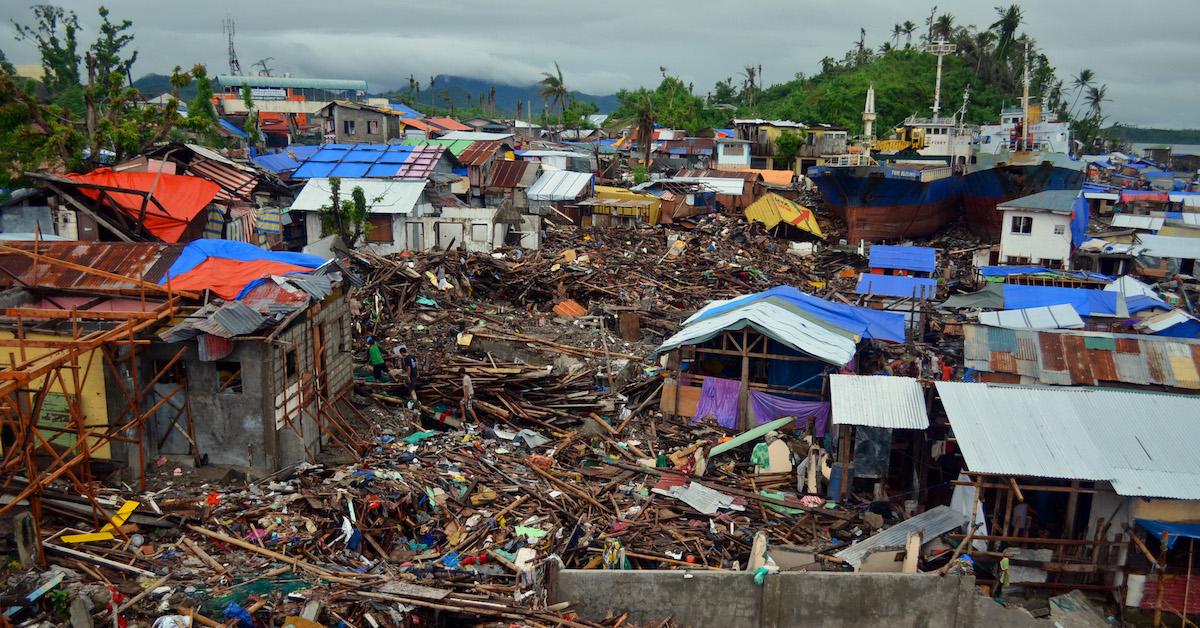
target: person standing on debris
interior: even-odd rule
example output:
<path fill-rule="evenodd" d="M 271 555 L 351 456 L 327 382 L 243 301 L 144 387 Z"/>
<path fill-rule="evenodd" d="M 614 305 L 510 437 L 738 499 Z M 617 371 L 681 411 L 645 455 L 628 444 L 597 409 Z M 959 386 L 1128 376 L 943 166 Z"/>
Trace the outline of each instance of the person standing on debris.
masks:
<path fill-rule="evenodd" d="M 1010 583 L 1011 578 L 1010 573 L 1010 562 L 1008 556 L 1003 556 L 1000 560 L 998 564 L 997 582 L 994 593 L 993 598 L 997 600 L 1001 600 L 1003 591 Z"/>
<path fill-rule="evenodd" d="M 418 373 L 416 358 L 409 353 L 406 347 L 400 347 L 401 368 L 405 378 L 411 400 L 415 402 L 417 398 L 416 392 Z"/>
<path fill-rule="evenodd" d="M 473 408 L 473 404 L 475 393 L 472 380 L 465 368 L 460 368 L 459 373 L 462 377 L 462 399 L 461 404 L 462 416 L 464 421 L 469 418 L 476 422 L 480 422 Z"/>
<path fill-rule="evenodd" d="M 374 380 L 379 383 L 384 381 L 384 369 L 385 361 L 378 345 L 373 337 L 368 337 L 366 341 L 368 348 L 368 361 L 372 368 Z"/>

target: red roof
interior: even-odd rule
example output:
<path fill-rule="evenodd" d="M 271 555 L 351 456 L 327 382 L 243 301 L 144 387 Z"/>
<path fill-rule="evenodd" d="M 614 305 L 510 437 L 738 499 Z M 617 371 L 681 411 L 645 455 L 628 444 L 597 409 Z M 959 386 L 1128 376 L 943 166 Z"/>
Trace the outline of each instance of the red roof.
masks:
<path fill-rule="evenodd" d="M 433 132 L 434 133 L 441 133 L 443 128 L 429 124 L 427 121 L 413 118 L 404 118 L 402 121 L 404 125 L 418 129 L 427 133 Z"/>
<path fill-rule="evenodd" d="M 492 141 L 475 141 L 458 156 L 459 162 L 466 166 L 479 166 L 485 163 L 490 159 L 494 157 L 499 150 L 503 145 L 502 141 L 496 140 Z"/>
<path fill-rule="evenodd" d="M 178 242 L 188 225 L 221 190 L 216 183 L 199 177 L 146 172 L 116 172 L 103 167 L 86 174 L 70 174 L 66 177 L 72 180 L 84 195 L 97 200 L 103 198 L 106 203 L 135 218 L 141 216 L 144 207 L 143 225 L 146 229 L 165 242 Z"/>
<path fill-rule="evenodd" d="M 449 117 L 433 117 L 431 118 L 426 118 L 425 121 L 431 123 L 448 131 L 471 131 L 475 129 Z"/>

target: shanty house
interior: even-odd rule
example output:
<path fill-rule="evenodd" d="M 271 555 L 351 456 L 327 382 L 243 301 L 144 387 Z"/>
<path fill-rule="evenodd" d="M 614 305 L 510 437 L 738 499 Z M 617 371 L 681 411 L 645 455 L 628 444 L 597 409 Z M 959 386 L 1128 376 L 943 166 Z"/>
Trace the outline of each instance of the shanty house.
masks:
<path fill-rule="evenodd" d="M 826 301 L 785 285 L 770 290 L 725 301 L 712 301 L 685 321 L 679 331 L 663 342 L 656 352 L 668 355 L 668 369 L 673 376 L 663 388 L 661 408 L 668 415 L 692 417 L 696 422 L 711 417 L 727 429 L 742 429 L 786 416 L 811 417 L 819 410 L 825 414 L 818 433 L 823 435 L 828 424 L 828 403 L 820 408 L 808 404 L 821 402 L 825 395 L 825 374 L 844 368 L 854 360 L 861 339 L 875 338 L 892 342 L 904 342 L 904 318 L 900 315 Z"/>
<path fill-rule="evenodd" d="M 390 140 L 396 140 L 402 137 L 404 128 L 403 115 L 398 111 L 389 107 L 377 107 L 350 101 L 337 100 L 329 103 L 316 114 L 323 119 L 323 135 L 326 143 L 386 143 Z"/>
<path fill-rule="evenodd" d="M 499 161 L 513 158 L 512 147 L 508 144 L 500 140 L 474 140 L 468 139 L 471 143 L 457 156 L 458 160 L 467 169 L 467 181 L 469 185 L 469 194 L 472 204 L 478 203 L 482 204 L 484 190 L 490 181 L 493 167 Z M 458 141 L 449 137 L 452 133 L 444 137 L 444 141 Z"/>
<path fill-rule="evenodd" d="M 514 209 L 520 212 L 527 212 L 529 205 L 527 192 L 537 179 L 541 170 L 538 164 L 534 162 L 514 160 L 500 160 L 495 163 L 491 171 L 489 180 L 484 190 L 484 202 L 486 206 L 497 207 L 506 202 Z"/>
<path fill-rule="evenodd" d="M 810 209 L 774 193 L 767 193 L 746 208 L 745 213 L 748 222 L 761 224 L 765 229 L 775 234 L 795 238 L 801 234 L 823 238 L 822 232 L 814 214 Z"/>
<path fill-rule="evenodd" d="M 678 170 L 673 180 L 687 180 L 736 179 L 741 181 L 741 194 L 729 194 L 718 191 L 716 201 L 725 211 L 736 211 L 743 210 L 760 198 L 766 191 L 762 175 L 757 171 L 749 169 L 743 170 L 724 170 L 700 168 Z"/>
<path fill-rule="evenodd" d="M 652 226 L 658 224 L 662 199 L 652 195 L 635 192 L 625 188 L 596 185 L 594 198 L 579 203 L 581 213 L 580 218 L 580 225 L 601 227 L 618 226 Z"/>
<path fill-rule="evenodd" d="M 1000 245 L 1000 259 L 1007 264 L 1038 264 L 1051 268 L 1069 268 L 1070 262 L 1072 237 L 1071 226 L 1074 204 L 1079 192 L 1068 190 L 1050 190 L 998 204 L 996 210 L 1003 213 L 1003 226 Z"/>
<path fill-rule="evenodd" d="M 507 135 L 511 133 L 510 127 L 503 122 L 488 118 L 482 117 L 475 117 L 460 121 L 468 127 L 472 130 L 487 133 L 494 133 Z"/>
<path fill-rule="evenodd" d="M 532 211 L 541 215 L 546 215 L 553 211 L 577 224 L 579 220 L 579 211 L 577 202 L 592 196 L 594 176 L 590 173 L 564 171 L 545 171 L 529 189 L 528 194 Z"/>
<path fill-rule="evenodd" d="M 740 170 L 749 169 L 751 165 L 750 150 L 752 143 L 748 140 L 727 137 L 715 138 L 715 151 L 716 155 L 715 168 L 719 169 Z"/>
<path fill-rule="evenodd" d="M 350 319 L 342 273 L 323 259 L 297 254 L 268 252 L 243 242 L 200 240 L 190 244 L 41 242 L 6 245 L 1 254 L 4 343 L 47 354 L 76 342 L 84 349 L 75 377 L 46 379 L 30 391 L 47 399 L 38 416 L 5 415 L 4 429 L 15 429 L 20 421 L 31 420 L 62 450 L 71 451 L 84 435 L 107 442 L 90 457 L 110 460 L 136 474 L 151 460 L 163 455 L 176 464 L 226 464 L 270 471 L 305 461 L 313 461 L 343 418 L 337 406 L 351 384 Z M 126 329 L 128 334 L 104 343 L 84 343 L 78 331 L 100 338 Z M 98 434 L 116 430 L 128 438 L 107 440 Z"/>
<path fill-rule="evenodd" d="M 1177 275 L 1195 275 L 1198 267 L 1197 262 L 1200 258 L 1200 238 L 1158 235 L 1138 234 L 1133 249 L 1135 253 L 1135 264 L 1138 274 L 1158 279 L 1168 278 Z"/>

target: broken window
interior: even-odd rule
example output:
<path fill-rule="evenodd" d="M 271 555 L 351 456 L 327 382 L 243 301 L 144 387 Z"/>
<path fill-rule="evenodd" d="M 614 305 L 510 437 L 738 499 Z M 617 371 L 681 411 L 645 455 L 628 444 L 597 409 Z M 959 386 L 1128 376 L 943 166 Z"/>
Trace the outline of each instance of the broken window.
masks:
<path fill-rule="evenodd" d="M 241 364 L 237 361 L 217 361 L 215 364 L 217 375 L 217 392 L 228 394 L 239 394 L 243 393 L 243 382 Z"/>
<path fill-rule="evenodd" d="M 1011 232 L 1017 234 L 1030 234 L 1032 230 L 1032 225 L 1033 221 L 1032 217 L 1026 216 L 1012 216 Z"/>
<path fill-rule="evenodd" d="M 368 120 L 367 123 L 366 134 L 375 134 L 379 133 L 379 121 L 375 120 Z"/>
<path fill-rule="evenodd" d="M 290 381 L 298 375 L 298 364 L 297 353 L 295 349 L 284 350 L 284 362 L 285 380 Z"/>
<path fill-rule="evenodd" d="M 369 228 L 366 239 L 367 242 L 391 243 L 394 241 L 392 225 L 392 214 L 372 214 L 368 216 Z"/>
<path fill-rule="evenodd" d="M 343 133 L 347 135 L 355 135 L 355 120 L 344 120 L 343 123 Z"/>
<path fill-rule="evenodd" d="M 1058 224 L 1054 226 L 1054 235 L 1061 235 L 1065 234 L 1065 225 Z"/>

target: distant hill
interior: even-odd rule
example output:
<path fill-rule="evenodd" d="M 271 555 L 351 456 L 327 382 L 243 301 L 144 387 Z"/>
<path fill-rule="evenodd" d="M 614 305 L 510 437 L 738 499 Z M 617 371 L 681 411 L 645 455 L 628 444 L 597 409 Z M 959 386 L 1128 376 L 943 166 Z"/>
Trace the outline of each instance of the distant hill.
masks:
<path fill-rule="evenodd" d="M 1166 144 L 1179 144 L 1200 145 L 1200 129 L 1169 129 L 1143 128 L 1121 125 L 1116 125 L 1107 130 L 1114 136 L 1127 143 Z"/>
<path fill-rule="evenodd" d="M 139 90 L 144 96 L 152 97 L 171 92 L 173 88 L 170 80 L 171 76 L 151 73 L 143 76 L 133 82 L 133 87 Z M 194 98 L 196 94 L 196 89 L 194 83 L 180 90 L 180 98 L 186 102 Z"/>
<path fill-rule="evenodd" d="M 432 101 L 435 107 L 444 110 L 447 106 L 445 97 L 447 93 L 457 109 L 478 105 L 478 99 L 481 94 L 486 95 L 493 86 L 496 91 L 495 99 L 497 115 L 511 115 L 515 113 L 518 101 L 532 104 L 535 114 L 541 112 L 544 103 L 536 84 L 524 85 L 498 84 L 483 80 L 456 76 L 439 75 L 435 77 Z M 617 99 L 615 95 L 594 95 L 576 91 L 570 92 L 577 100 L 595 103 L 601 113 L 609 113 L 617 109 Z M 427 83 L 422 83 L 418 102 L 413 105 L 419 110 L 422 103 L 428 106 L 431 101 L 430 91 Z M 407 86 L 399 86 L 401 88 L 383 95 L 395 96 L 401 94 L 407 95 Z M 471 99 L 468 104 L 468 93 Z"/>
<path fill-rule="evenodd" d="M 876 133 L 883 137 L 910 115 L 930 117 L 936 73 L 936 57 L 914 50 L 897 49 L 879 56 L 857 67 L 839 67 L 810 78 L 804 78 L 768 87 L 756 99 L 756 110 L 765 117 L 842 124 L 857 133 L 862 131 L 861 115 L 868 87 L 875 85 L 877 112 Z M 971 85 L 967 122 L 981 123 L 998 120 L 1001 106 L 1006 100 L 1011 105 L 1016 103 L 1016 95 L 1004 96 L 992 85 L 980 80 L 968 62 L 949 55 L 944 62 L 941 101 L 941 115 L 950 116 L 961 107 L 964 86 Z"/>

